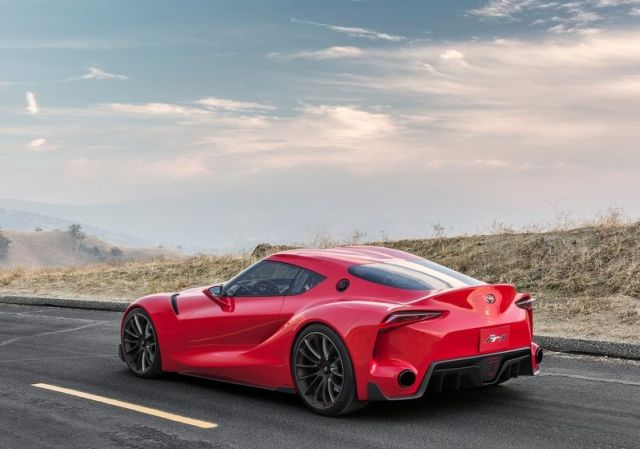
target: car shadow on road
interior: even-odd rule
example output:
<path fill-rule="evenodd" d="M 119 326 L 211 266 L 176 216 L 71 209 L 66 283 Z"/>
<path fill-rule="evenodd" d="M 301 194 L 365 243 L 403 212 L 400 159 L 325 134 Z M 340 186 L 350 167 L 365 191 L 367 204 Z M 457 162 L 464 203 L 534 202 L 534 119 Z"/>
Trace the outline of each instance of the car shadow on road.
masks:
<path fill-rule="evenodd" d="M 363 420 L 369 422 L 383 420 L 388 423 L 394 420 L 405 422 L 413 419 L 423 421 L 429 416 L 436 416 L 440 419 L 449 416 L 459 417 L 461 410 L 476 410 L 480 412 L 484 409 L 514 402 L 523 403 L 530 397 L 529 393 L 508 384 L 491 387 L 472 388 L 440 393 L 428 393 L 420 399 L 404 401 L 372 401 L 363 409 L 343 418 L 355 422 Z M 207 379 L 171 373 L 166 373 L 158 381 L 175 383 L 185 387 L 197 389 L 197 395 L 223 394 L 226 399 L 235 399 L 254 406 L 265 406 L 284 413 L 307 413 L 311 416 L 317 416 L 304 407 L 303 403 L 296 395 Z"/>

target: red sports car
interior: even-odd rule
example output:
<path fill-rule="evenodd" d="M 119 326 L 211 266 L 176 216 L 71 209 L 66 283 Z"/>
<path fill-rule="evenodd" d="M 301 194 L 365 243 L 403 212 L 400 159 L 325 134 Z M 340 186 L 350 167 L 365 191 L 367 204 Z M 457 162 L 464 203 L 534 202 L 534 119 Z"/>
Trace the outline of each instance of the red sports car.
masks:
<path fill-rule="evenodd" d="M 120 355 L 134 375 L 152 377 L 164 372 L 175 372 L 297 394 L 310 409 L 324 415 L 338 415 L 352 412 L 372 400 L 401 400 L 422 397 L 425 392 L 497 384 L 516 376 L 537 374 L 543 351 L 533 340 L 532 297 L 517 292 L 513 285 L 487 284 L 412 254 L 387 248 L 362 246 L 330 249 L 307 249 L 279 252 L 259 261 L 223 284 L 143 297 L 129 306 L 122 319 Z"/>

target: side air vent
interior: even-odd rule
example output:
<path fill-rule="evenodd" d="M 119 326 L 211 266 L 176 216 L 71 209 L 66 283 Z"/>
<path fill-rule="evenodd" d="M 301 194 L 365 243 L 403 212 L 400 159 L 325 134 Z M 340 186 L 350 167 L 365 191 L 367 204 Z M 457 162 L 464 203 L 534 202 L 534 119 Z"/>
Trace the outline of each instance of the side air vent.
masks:
<path fill-rule="evenodd" d="M 179 295 L 178 293 L 171 295 L 171 306 L 177 316 L 179 314 L 179 310 L 177 304 L 177 299 Z"/>

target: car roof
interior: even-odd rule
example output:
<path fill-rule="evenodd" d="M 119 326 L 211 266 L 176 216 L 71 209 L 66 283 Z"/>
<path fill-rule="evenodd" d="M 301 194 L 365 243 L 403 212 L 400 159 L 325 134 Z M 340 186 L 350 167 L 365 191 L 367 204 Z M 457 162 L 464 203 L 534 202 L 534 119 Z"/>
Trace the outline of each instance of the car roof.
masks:
<path fill-rule="evenodd" d="M 415 259 L 417 256 L 402 251 L 384 247 L 372 246 L 348 246 L 344 247 L 321 249 L 296 249 L 275 253 L 266 259 L 286 261 L 286 260 L 303 259 L 331 262 L 341 266 L 366 263 L 384 262 L 396 259 Z"/>

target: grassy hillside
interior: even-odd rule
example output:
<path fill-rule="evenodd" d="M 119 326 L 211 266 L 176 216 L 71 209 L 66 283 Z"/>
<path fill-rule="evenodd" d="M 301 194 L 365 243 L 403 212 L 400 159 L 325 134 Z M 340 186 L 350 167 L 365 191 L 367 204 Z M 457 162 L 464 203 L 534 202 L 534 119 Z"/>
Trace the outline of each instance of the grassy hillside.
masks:
<path fill-rule="evenodd" d="M 86 235 L 79 228 L 72 231 L 24 231 L 0 230 L 0 269 L 15 268 L 38 268 L 60 266 L 79 266 L 105 262 L 120 261 L 118 262 L 148 260 L 160 257 L 176 257 L 177 253 L 158 248 L 118 246 L 103 241 L 95 237 Z"/>
<path fill-rule="evenodd" d="M 605 223 L 568 230 L 547 232 L 509 233 L 415 240 L 387 241 L 373 243 L 412 252 L 487 282 L 513 283 L 521 290 L 530 292 L 538 297 L 536 327 L 538 332 L 553 335 L 566 335 L 640 342 L 640 222 L 632 224 Z M 27 294 L 113 298 L 128 300 L 155 291 L 175 291 L 191 286 L 204 285 L 227 279 L 238 271 L 266 254 L 284 248 L 261 245 L 252 255 L 220 256 L 201 256 L 182 259 L 155 260 L 150 262 L 112 262 L 77 268 L 62 268 L 30 271 L 22 270 L 0 270 L 0 294 Z"/>

